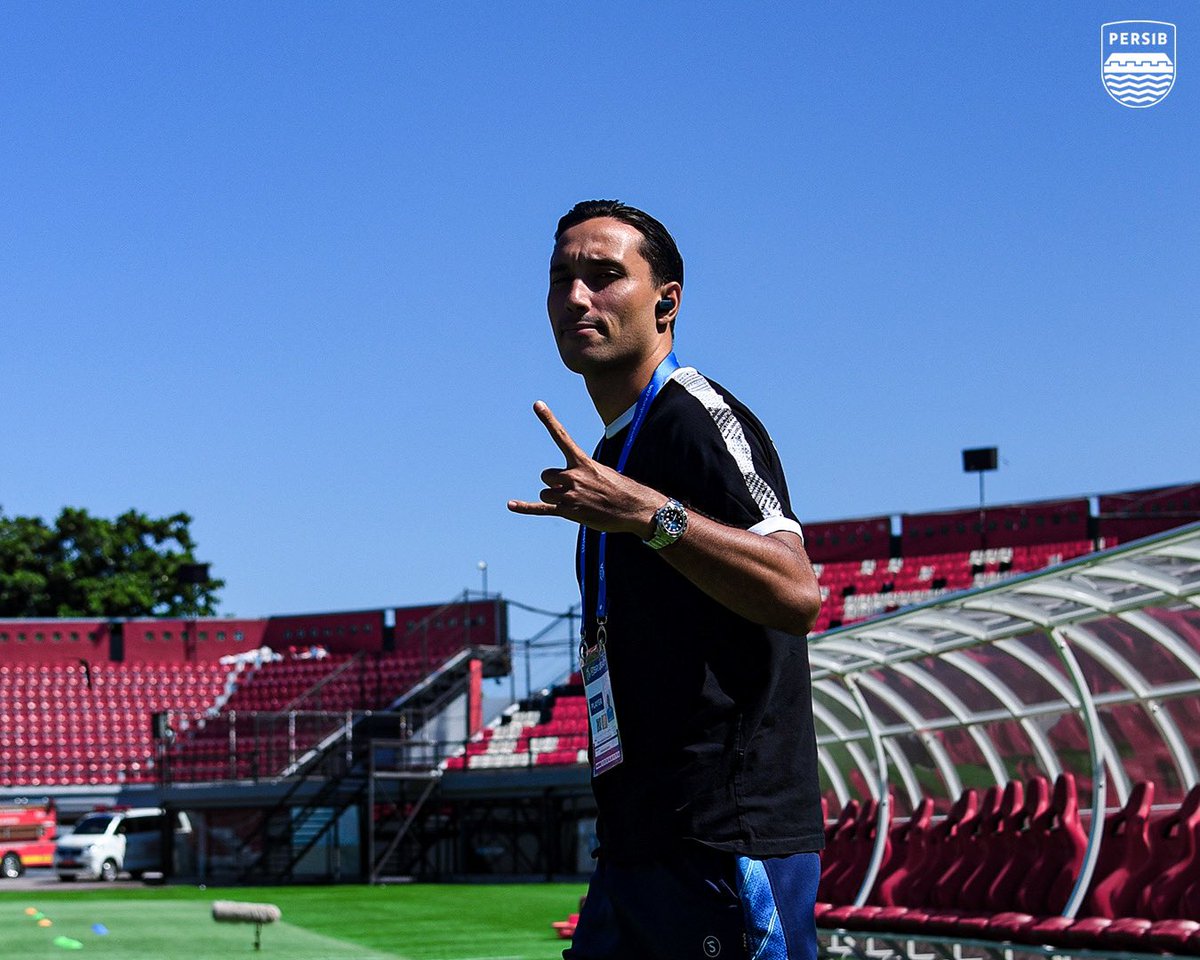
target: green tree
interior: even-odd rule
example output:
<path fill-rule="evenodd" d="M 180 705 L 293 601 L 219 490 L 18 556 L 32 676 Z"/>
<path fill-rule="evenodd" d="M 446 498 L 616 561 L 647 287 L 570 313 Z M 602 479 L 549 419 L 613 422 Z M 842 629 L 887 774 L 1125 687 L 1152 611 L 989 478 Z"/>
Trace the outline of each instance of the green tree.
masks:
<path fill-rule="evenodd" d="M 92 516 L 84 509 L 64 508 L 52 527 L 39 517 L 7 517 L 0 510 L 0 617 L 105 617 L 214 615 L 218 592 L 225 582 L 209 577 L 207 565 L 195 562 L 195 545 L 189 529 L 192 519 L 186 512 L 159 519 L 131 510 L 113 519 Z"/>

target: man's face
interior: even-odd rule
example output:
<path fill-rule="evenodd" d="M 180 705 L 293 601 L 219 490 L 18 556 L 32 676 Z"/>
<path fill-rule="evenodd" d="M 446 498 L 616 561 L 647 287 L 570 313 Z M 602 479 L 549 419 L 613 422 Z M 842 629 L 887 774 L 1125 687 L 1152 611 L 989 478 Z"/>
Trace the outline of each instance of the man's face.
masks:
<path fill-rule="evenodd" d="M 643 237 L 635 227 L 613 218 L 602 217 L 586 220 L 571 227 L 560 236 L 551 258 L 547 310 L 561 358 L 568 369 L 585 375 L 594 371 L 638 365 L 656 350 L 663 325 L 654 315 L 660 289 L 652 279 L 650 265 L 640 252 Z"/>

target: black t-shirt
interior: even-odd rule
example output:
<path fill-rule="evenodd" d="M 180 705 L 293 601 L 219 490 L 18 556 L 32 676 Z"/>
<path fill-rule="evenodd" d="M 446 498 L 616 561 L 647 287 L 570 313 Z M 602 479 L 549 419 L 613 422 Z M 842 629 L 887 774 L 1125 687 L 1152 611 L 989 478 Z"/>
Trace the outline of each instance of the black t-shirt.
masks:
<path fill-rule="evenodd" d="M 713 848 L 759 857 L 820 850 L 823 840 L 806 639 L 751 623 L 707 596 L 634 535 L 607 536 L 607 652 L 624 762 L 593 779 L 602 852 L 617 859 L 635 860 L 682 841 L 698 841 Z M 801 531 L 790 506 L 782 469 L 771 439 L 757 418 L 728 392 L 690 368 L 680 368 L 656 397 L 633 444 L 624 474 L 682 502 L 688 509 L 730 525 L 765 534 L 782 530 Z M 598 534 L 589 531 L 585 564 L 589 643 L 594 636 Z M 626 438 L 630 413 L 611 424 L 596 459 L 614 468 Z"/>

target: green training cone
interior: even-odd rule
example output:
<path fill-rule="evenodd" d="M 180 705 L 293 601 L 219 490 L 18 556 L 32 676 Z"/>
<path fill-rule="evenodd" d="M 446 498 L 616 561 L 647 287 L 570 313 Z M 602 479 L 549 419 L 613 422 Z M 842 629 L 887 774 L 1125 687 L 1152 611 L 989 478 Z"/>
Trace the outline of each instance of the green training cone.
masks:
<path fill-rule="evenodd" d="M 54 938 L 53 943 L 55 946 L 66 949 L 78 950 L 83 948 L 83 942 L 61 935 Z"/>

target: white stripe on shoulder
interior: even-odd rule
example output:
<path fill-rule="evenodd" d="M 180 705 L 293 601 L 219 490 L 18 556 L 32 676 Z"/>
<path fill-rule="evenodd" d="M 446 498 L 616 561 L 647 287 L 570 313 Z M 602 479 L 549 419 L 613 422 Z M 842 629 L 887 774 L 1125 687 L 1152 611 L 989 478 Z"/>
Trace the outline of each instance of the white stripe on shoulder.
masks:
<path fill-rule="evenodd" d="M 788 532 L 796 534 L 803 543 L 804 537 L 801 525 L 796 521 L 781 515 L 763 520 L 749 528 L 749 532 L 766 536 L 778 532 Z"/>
<path fill-rule="evenodd" d="M 726 448 L 738 466 L 750 495 L 762 514 L 764 521 L 784 516 L 782 506 L 771 486 L 757 474 L 754 468 L 751 450 L 740 422 L 725 400 L 713 387 L 709 381 L 693 367 L 683 367 L 675 372 L 674 379 L 704 406 L 716 425 L 725 443 Z"/>

